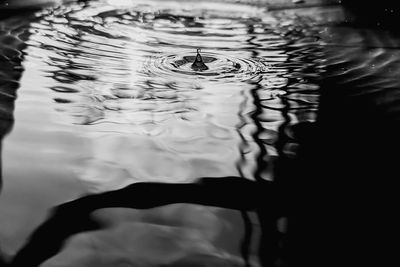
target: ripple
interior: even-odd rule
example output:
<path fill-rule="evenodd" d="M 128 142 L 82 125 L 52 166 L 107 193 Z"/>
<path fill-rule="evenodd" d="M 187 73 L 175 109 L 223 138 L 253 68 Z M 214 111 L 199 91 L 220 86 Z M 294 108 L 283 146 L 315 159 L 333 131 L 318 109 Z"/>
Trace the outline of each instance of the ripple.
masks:
<path fill-rule="evenodd" d="M 96 133 L 113 133 L 112 139 L 118 139 L 115 133 L 136 135 L 127 144 L 141 138 L 149 138 L 161 146 L 155 148 L 151 142 L 143 151 L 150 151 L 149 158 L 163 150 L 166 156 L 160 162 L 180 156 L 196 168 L 189 175 L 185 172 L 180 176 L 172 174 L 165 179 L 185 179 L 189 177 L 238 175 L 239 170 L 243 176 L 254 178 L 257 158 L 263 156 L 264 139 L 272 152 L 279 125 L 290 117 L 292 121 L 311 120 L 318 105 L 318 87 L 315 81 L 320 72 L 321 53 L 318 42 L 320 28 L 310 27 L 315 19 L 302 19 L 296 16 L 272 14 L 252 5 L 183 1 L 113 1 L 107 0 L 65 5 L 37 13 L 37 18 L 30 25 L 30 34 L 25 59 L 26 77 L 42 77 L 37 88 L 48 88 L 40 92 L 53 100 L 51 104 L 59 117 L 57 123 L 64 125 L 84 125 L 84 131 Z M 152 165 L 148 170 L 143 165 L 137 165 L 131 177 L 154 177 Z M 205 68 L 192 68 L 199 47 Z M 14 44 L 13 35 L 7 34 L 1 39 L 6 44 Z M 232 157 L 227 162 L 219 162 L 227 152 Z M 175 169 L 186 170 L 187 166 L 176 162 Z M 130 162 L 121 164 L 121 169 L 132 169 Z M 94 144 L 96 151 L 106 147 L 103 143 Z M 207 162 L 207 168 L 199 168 L 199 162 Z M 11 56 L 15 54 L 5 49 L 4 56 Z M 126 158 L 133 157 L 129 153 L 134 150 L 127 149 Z M 116 161 L 104 158 L 101 162 Z M 104 151 L 112 150 L 115 143 Z M 200 147 L 202 152 L 193 154 Z"/>
<path fill-rule="evenodd" d="M 267 65 L 259 60 L 247 58 L 239 58 L 211 52 L 206 52 L 202 54 L 203 61 L 209 69 L 205 70 L 195 70 L 191 68 L 191 66 L 195 59 L 195 54 L 193 53 L 174 54 L 162 55 L 158 57 L 150 58 L 149 62 L 144 67 L 144 73 L 167 77 L 173 77 L 183 79 L 194 79 L 192 78 L 203 79 L 211 81 L 224 82 L 234 82 L 254 79 L 267 71 Z"/>
<path fill-rule="evenodd" d="M 274 158 L 282 153 L 291 155 L 296 153 L 295 136 L 285 136 L 291 124 L 314 120 L 319 100 L 319 80 L 324 64 L 319 36 L 325 31 L 324 26 L 314 25 L 318 15 L 313 11 L 307 15 L 273 12 L 266 12 L 252 0 L 253 5 L 216 1 L 134 0 L 99 0 L 95 1 L 79 1 L 36 12 L 31 21 L 20 18 L 10 21 L 0 21 L 0 117 L 5 119 L 1 126 L 5 135 L 13 111 L 16 89 L 20 86 L 17 134 L 7 140 L 8 162 L 17 168 L 8 168 L 5 177 L 13 176 L 15 171 L 28 174 L 39 187 L 28 194 L 27 201 L 44 192 L 57 192 L 64 176 L 71 180 L 72 175 L 81 182 L 82 189 L 73 181 L 69 190 L 83 191 L 116 189 L 137 181 L 172 183 L 192 182 L 196 177 L 216 177 L 239 176 L 250 179 L 273 179 Z M 203 264 L 197 261 L 171 263 L 170 249 L 157 246 L 156 252 L 136 257 L 135 253 L 119 254 L 126 259 L 133 256 L 132 263 L 147 259 L 154 265 Z M 202 61 L 207 67 L 192 69 L 198 47 L 202 49 Z M 201 246 L 209 252 L 220 255 L 225 253 L 224 247 Z M 376 53 L 379 60 L 367 61 L 384 68 L 387 55 Z M 142 236 L 134 244 L 152 244 L 151 239 Z M 8 242 L 23 242 L 26 236 L 19 238 L 13 235 Z M 250 254 L 248 259 L 256 259 L 253 265 L 260 266 L 257 255 Z M 54 174 L 62 179 L 42 179 L 47 172 L 52 178 Z M 35 159 L 29 164 L 20 164 L 22 154 L 28 161 Z M 168 261 L 153 261 L 165 254 Z M 338 60 L 349 60 L 338 53 Z M 241 230 L 236 247 L 241 245 Z M 231 262 L 217 263 L 213 265 L 229 265 Z M 387 73 L 393 65 L 389 64 L 385 69 Z M 210 241 L 208 229 L 204 237 Z M 198 254 L 188 253 L 191 259 Z M 357 65 L 356 58 L 351 66 Z M 54 203 L 53 193 L 50 202 Z M 190 244 L 199 242 L 190 240 Z"/>

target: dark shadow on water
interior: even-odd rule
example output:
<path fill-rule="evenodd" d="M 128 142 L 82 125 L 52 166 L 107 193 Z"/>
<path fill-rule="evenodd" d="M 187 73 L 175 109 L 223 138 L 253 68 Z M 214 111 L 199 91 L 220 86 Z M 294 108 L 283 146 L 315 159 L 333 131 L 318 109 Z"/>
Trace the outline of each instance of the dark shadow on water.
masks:
<path fill-rule="evenodd" d="M 200 178 L 197 183 L 185 184 L 141 183 L 133 184 L 122 189 L 114 191 L 86 196 L 63 204 L 55 208 L 51 216 L 33 232 L 28 242 L 16 255 L 9 266 L 22 266 L 29 267 L 38 266 L 43 262 L 56 254 L 61 248 L 66 239 L 73 235 L 81 232 L 98 229 L 102 227 L 90 217 L 91 213 L 98 209 L 116 207 L 139 209 L 147 209 L 177 203 L 184 203 L 197 204 L 238 210 L 243 212 L 252 211 L 257 212 L 262 231 L 266 232 L 262 235 L 260 255 L 263 266 L 271 266 L 276 259 L 274 251 L 278 237 L 276 233 L 272 235 L 270 229 L 274 229 L 271 224 L 278 215 L 278 206 L 275 202 L 277 191 L 269 181 L 253 182 L 239 177 L 228 177 L 224 178 Z"/>
<path fill-rule="evenodd" d="M 371 10 L 371 6 L 384 9 L 385 5 L 369 4 L 365 11 L 362 4 L 358 4 L 353 23 L 331 28 L 328 36 L 325 41 L 329 44 L 323 48 L 327 66 L 319 82 L 321 95 L 317 121 L 313 123 L 306 122 L 293 125 L 292 129 L 299 145 L 298 153 L 296 159 L 282 158 L 277 169 L 285 182 L 289 219 L 287 253 L 289 266 L 360 266 L 367 265 L 383 266 L 397 262 L 396 249 L 392 243 L 399 221 L 394 211 L 398 209 L 398 181 L 399 175 L 398 152 L 400 148 L 400 96 L 400 83 L 398 78 L 400 73 L 400 50 L 392 48 L 400 44 L 398 30 L 390 31 L 394 24 L 384 28 L 372 27 L 364 20 Z M 370 24 L 376 17 L 370 17 Z M 357 11 L 361 16 L 357 21 Z"/>

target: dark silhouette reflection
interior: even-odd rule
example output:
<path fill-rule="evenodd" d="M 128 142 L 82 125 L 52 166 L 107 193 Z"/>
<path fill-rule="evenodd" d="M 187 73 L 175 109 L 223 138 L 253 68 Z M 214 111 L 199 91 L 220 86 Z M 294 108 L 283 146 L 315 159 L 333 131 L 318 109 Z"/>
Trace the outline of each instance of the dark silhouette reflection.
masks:
<path fill-rule="evenodd" d="M 323 47 L 327 67 L 320 80 L 320 103 L 316 123 L 304 122 L 292 126 L 291 135 L 299 144 L 298 154 L 295 159 L 281 157 L 277 171 L 284 181 L 288 205 L 289 222 L 286 251 L 290 266 L 362 266 L 366 264 L 380 266 L 393 261 L 396 256 L 391 240 L 398 225 L 396 210 L 397 206 L 397 182 L 399 175 L 397 154 L 400 148 L 399 111 L 400 37 L 396 31 L 387 31 L 390 27 L 384 29 L 369 26 L 364 20 L 372 4 L 380 9 L 379 3 L 368 4 L 367 10 L 363 10 L 363 6 L 359 4 L 360 20 L 357 19 L 357 11 L 352 9 L 354 22 L 330 27 L 324 39 L 327 45 Z"/>
<path fill-rule="evenodd" d="M 34 231 L 28 242 L 16 255 L 9 266 L 38 266 L 43 262 L 56 254 L 61 248 L 65 240 L 76 233 L 98 229 L 102 227 L 90 217 L 91 212 L 102 208 L 119 207 L 139 209 L 147 209 L 175 203 L 188 203 L 219 207 L 244 211 L 254 210 L 258 215 L 262 230 L 262 234 L 260 250 L 260 258 L 264 266 L 271 266 L 276 261 L 277 255 L 276 249 L 279 236 L 277 232 L 270 230 L 275 228 L 271 223 L 279 216 L 276 201 L 277 191 L 269 181 L 255 182 L 235 177 L 227 177 L 225 178 L 201 178 L 197 183 L 187 184 L 141 183 L 136 183 L 119 190 L 86 196 L 63 204 L 57 207 L 46 221 Z"/>

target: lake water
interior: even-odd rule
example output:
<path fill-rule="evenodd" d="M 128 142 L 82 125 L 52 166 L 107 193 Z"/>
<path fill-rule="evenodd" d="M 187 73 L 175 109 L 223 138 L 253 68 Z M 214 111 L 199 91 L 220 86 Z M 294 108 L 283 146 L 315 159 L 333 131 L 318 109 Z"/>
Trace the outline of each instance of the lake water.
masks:
<path fill-rule="evenodd" d="M 0 20 L 0 82 L 1 148 L 0 249 L 4 255 L 14 255 L 25 243 L 30 235 L 48 216 L 53 207 L 89 194 L 99 194 L 141 182 L 155 182 L 173 184 L 190 184 L 202 177 L 222 178 L 235 177 L 255 182 L 275 180 L 275 163 L 281 157 L 289 159 L 296 157 L 298 145 L 292 135 L 291 126 L 315 122 L 320 101 L 320 80 L 328 65 L 344 80 L 364 76 L 359 66 L 365 65 L 348 55 L 360 55 L 360 47 L 381 47 L 368 50 L 372 59 L 388 68 L 394 64 L 386 55 L 387 43 L 396 48 L 394 38 L 383 34 L 377 38 L 352 28 L 332 26 L 344 17 L 340 7 L 321 7 L 298 9 L 267 10 L 264 6 L 236 3 L 192 1 L 135 1 L 99 0 L 46 9 L 33 13 L 17 15 Z M 60 253 L 46 261 L 42 266 L 263 266 L 259 250 L 261 232 L 260 219 L 256 212 L 225 208 L 221 205 L 206 205 L 182 203 L 146 209 L 116 208 L 97 209 L 92 215 L 94 220 L 102 223 L 100 230 L 77 233 L 69 238 Z M 208 69 L 195 71 L 190 67 L 198 48 Z M 231 195 L 228 183 L 227 188 L 219 192 L 221 199 Z M 142 197 L 162 199 L 167 192 Z M 66 226 L 74 220 L 74 211 L 65 220 Z M 374 82 L 354 79 L 362 84 Z M 386 103 L 383 95 L 378 105 Z M 355 91 L 349 92 L 353 96 L 361 93 Z M 334 53 L 326 55 L 333 46 Z M 346 71 L 355 71 L 347 76 Z M 239 194 L 238 199 L 247 197 Z"/>

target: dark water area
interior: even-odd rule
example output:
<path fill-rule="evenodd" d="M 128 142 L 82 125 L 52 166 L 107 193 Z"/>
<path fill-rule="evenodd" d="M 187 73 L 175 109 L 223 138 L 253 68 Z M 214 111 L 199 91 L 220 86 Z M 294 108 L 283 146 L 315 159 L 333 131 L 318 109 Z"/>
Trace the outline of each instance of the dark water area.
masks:
<path fill-rule="evenodd" d="M 397 165 L 399 106 L 400 35 L 392 29 L 361 23 L 342 6 L 333 6 L 267 10 L 266 5 L 242 3 L 178 1 L 129 1 L 105 0 L 73 3 L 0 18 L 0 185 L 0 262 L 10 262 L 10 266 L 281 266 L 357 265 L 378 259 L 381 264 L 390 255 L 388 241 L 395 224 L 394 218 Z M 205 67 L 193 67 L 198 49 Z M 387 251 L 383 257 L 379 249 Z"/>

